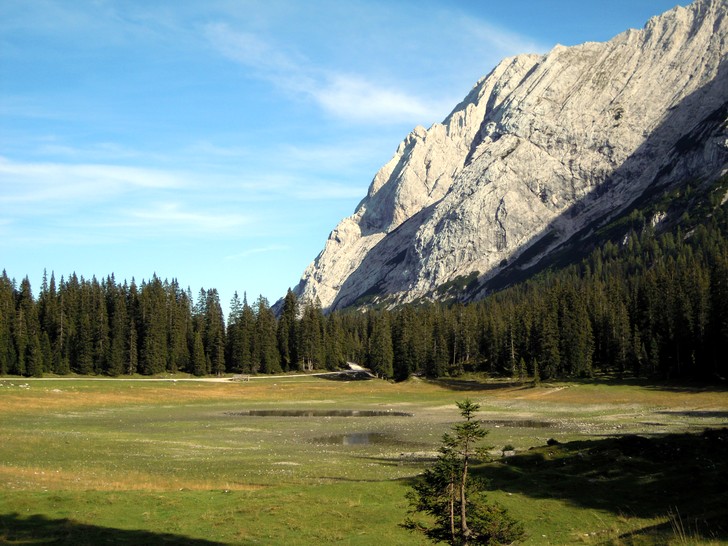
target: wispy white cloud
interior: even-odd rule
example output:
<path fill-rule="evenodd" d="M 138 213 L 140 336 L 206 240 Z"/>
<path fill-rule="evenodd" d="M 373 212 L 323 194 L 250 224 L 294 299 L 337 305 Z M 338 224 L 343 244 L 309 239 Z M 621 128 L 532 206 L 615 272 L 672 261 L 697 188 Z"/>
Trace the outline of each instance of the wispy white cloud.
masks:
<path fill-rule="evenodd" d="M 253 33 L 233 30 L 226 23 L 212 23 L 204 26 L 204 33 L 211 44 L 225 56 L 240 63 L 267 73 L 272 72 L 297 72 L 301 69 L 298 64 L 294 62 L 290 55 L 274 47 L 259 36 Z"/>
<path fill-rule="evenodd" d="M 126 219 L 121 218 L 121 224 L 127 227 L 169 229 L 173 230 L 178 233 L 224 233 L 241 227 L 250 222 L 249 218 L 241 214 L 231 214 L 221 210 L 191 211 L 179 203 L 162 203 L 141 209 L 125 211 Z"/>
<path fill-rule="evenodd" d="M 457 29 L 461 38 L 476 44 L 481 49 L 488 48 L 491 56 L 495 55 L 499 58 L 516 54 L 527 53 L 540 53 L 549 49 L 550 45 L 539 42 L 525 35 L 502 28 L 481 19 L 460 15 L 457 19 Z"/>
<path fill-rule="evenodd" d="M 80 199 L 87 201 L 106 198 L 123 193 L 129 189 L 170 189 L 183 187 L 185 183 L 180 177 L 168 172 L 151 169 L 113 165 L 88 164 L 34 163 L 17 162 L 0 157 L 0 203 L 13 204 L 22 204 L 53 201 L 64 202 Z"/>
<path fill-rule="evenodd" d="M 448 106 L 413 95 L 395 87 L 385 87 L 358 76 L 339 74 L 330 74 L 322 85 L 310 91 L 311 97 L 329 114 L 348 121 L 363 122 L 396 123 L 431 119 L 434 112 L 439 112 Z"/>
<path fill-rule="evenodd" d="M 290 250 L 290 246 L 274 244 L 263 247 L 260 247 L 248 249 L 242 252 L 227 256 L 223 259 L 226 261 L 240 261 L 255 255 L 285 251 Z"/>
<path fill-rule="evenodd" d="M 385 124 L 396 123 L 425 124 L 442 119 L 462 97 L 464 90 L 459 83 L 453 84 L 451 76 L 464 64 L 473 74 L 472 85 L 503 57 L 520 53 L 545 51 L 548 47 L 528 37 L 482 20 L 468 16 L 456 8 L 443 8 L 436 19 L 437 27 L 432 26 L 433 16 L 420 20 L 414 16 L 410 22 L 415 28 L 402 29 L 401 35 L 389 39 L 388 34 L 372 36 L 372 43 L 379 52 L 390 51 L 384 74 L 377 67 L 358 65 L 343 67 L 315 63 L 288 43 L 283 47 L 267 34 L 234 28 L 229 23 L 213 23 L 205 27 L 205 37 L 218 53 L 250 70 L 253 76 L 267 81 L 280 90 L 294 95 L 307 97 L 329 116 L 352 123 Z M 406 65 L 407 59 L 415 61 L 432 70 L 430 81 L 413 82 L 406 74 L 413 74 Z M 406 43 L 398 44 L 393 40 L 419 34 L 432 36 L 431 40 L 416 40 L 422 52 L 408 50 Z M 384 12 L 374 16 L 365 24 L 372 25 L 386 16 Z M 473 68 L 473 63 L 484 63 Z M 369 11 L 379 9 L 371 6 Z"/>
<path fill-rule="evenodd" d="M 261 37 L 250 33 L 234 31 L 228 25 L 220 23 L 208 25 L 204 31 L 212 45 L 225 57 L 253 69 L 257 77 L 264 79 L 286 92 L 307 96 L 330 116 L 350 122 L 379 124 L 384 123 L 415 122 L 432 117 L 433 110 L 440 111 L 443 105 L 418 96 L 392 84 L 380 85 L 371 78 L 313 66 L 302 56 L 290 54 L 276 48 Z"/>

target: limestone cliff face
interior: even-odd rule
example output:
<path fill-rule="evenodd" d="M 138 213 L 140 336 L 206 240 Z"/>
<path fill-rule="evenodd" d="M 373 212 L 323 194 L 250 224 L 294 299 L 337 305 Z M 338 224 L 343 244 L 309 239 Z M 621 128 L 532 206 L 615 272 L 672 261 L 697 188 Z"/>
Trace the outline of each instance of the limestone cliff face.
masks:
<path fill-rule="evenodd" d="M 393 158 L 381 168 L 356 211 L 333 230 L 322 252 L 304 273 L 295 291 L 300 298 L 319 298 L 324 308 L 333 309 L 367 301 L 409 302 L 420 298 L 437 298 L 442 287 L 469 275 L 485 282 L 518 257 L 537 262 L 581 229 L 624 208 L 652 185 L 720 175 L 728 165 L 726 106 L 728 99 L 726 52 L 728 45 L 728 0 L 701 0 L 651 19 L 642 30 L 630 30 L 605 43 L 588 43 L 573 47 L 558 46 L 546 55 L 525 55 L 505 60 L 477 84 L 442 124 L 416 128 L 399 146 Z"/>

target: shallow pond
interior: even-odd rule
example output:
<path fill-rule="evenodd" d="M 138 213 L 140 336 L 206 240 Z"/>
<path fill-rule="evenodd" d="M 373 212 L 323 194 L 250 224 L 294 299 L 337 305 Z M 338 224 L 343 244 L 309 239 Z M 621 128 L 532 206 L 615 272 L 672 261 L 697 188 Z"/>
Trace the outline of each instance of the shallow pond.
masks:
<path fill-rule="evenodd" d="M 313 442 L 318 443 L 338 445 L 351 445 L 390 444 L 397 440 L 382 433 L 370 432 L 359 432 L 357 433 L 351 433 L 328 436 L 314 439 Z"/>
<path fill-rule="evenodd" d="M 310 409 L 306 410 L 294 409 L 284 410 L 276 409 L 269 410 L 249 410 L 234 412 L 226 412 L 226 415 L 239 416 L 264 417 L 411 417 L 415 414 L 404 412 L 381 410 L 332 410 Z"/>
<path fill-rule="evenodd" d="M 499 428 L 503 427 L 512 428 L 551 428 L 556 426 L 556 424 L 548 421 L 530 420 L 484 420 L 482 422 L 485 427 L 492 427 Z"/>

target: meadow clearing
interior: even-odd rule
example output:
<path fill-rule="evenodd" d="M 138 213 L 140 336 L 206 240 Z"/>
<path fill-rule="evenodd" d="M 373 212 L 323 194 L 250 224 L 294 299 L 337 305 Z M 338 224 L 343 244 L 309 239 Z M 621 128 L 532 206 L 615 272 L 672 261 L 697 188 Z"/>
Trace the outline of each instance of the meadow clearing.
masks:
<path fill-rule="evenodd" d="M 476 469 L 493 484 L 490 498 L 505 505 L 526 526 L 527 544 L 645 544 L 696 540 L 722 544 L 723 531 L 689 518 L 697 510 L 708 519 L 725 515 L 726 463 L 714 447 L 687 456 L 697 465 L 685 468 L 685 483 L 672 480 L 686 464 L 679 454 L 681 446 L 695 445 L 704 429 L 728 426 L 728 394 L 725 390 L 606 382 L 526 385 L 474 377 L 435 381 L 413 379 L 403 383 L 330 377 L 257 378 L 244 382 L 0 378 L 0 543 L 123 544 L 155 543 L 166 544 L 425 544 L 423 538 L 398 527 L 407 514 L 407 486 L 435 456 L 442 436 L 459 417 L 455 402 L 467 398 L 480 403 L 494 462 Z M 631 435 L 672 439 L 657 451 L 675 453 L 659 464 Z M 515 455 L 503 458 L 504 447 L 515 449 Z"/>

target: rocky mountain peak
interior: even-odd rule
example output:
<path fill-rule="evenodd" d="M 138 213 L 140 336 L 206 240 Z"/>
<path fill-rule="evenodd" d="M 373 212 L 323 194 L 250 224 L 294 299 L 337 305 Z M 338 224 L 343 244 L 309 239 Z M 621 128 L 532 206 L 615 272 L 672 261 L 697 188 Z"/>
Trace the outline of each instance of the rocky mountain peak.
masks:
<path fill-rule="evenodd" d="M 504 60 L 480 81 L 444 121 L 426 129 L 418 125 L 402 142 L 391 159 L 377 172 L 366 195 L 353 214 L 335 227 L 317 259 L 308 267 L 295 291 L 300 298 L 319 298 L 324 308 L 331 309 L 377 301 L 397 303 L 442 297 L 450 286 L 476 280 L 487 291 L 489 281 L 517 261 L 524 268 L 548 257 L 549 253 L 586 227 L 621 210 L 654 184 L 672 184 L 684 177 L 705 179 L 719 175 L 727 166 L 725 117 L 713 124 L 728 101 L 726 72 L 728 0 L 699 0 L 686 7 L 677 7 L 648 21 L 643 30 L 628 30 L 606 43 L 591 42 L 572 47 L 557 46 L 545 55 L 522 55 Z"/>

